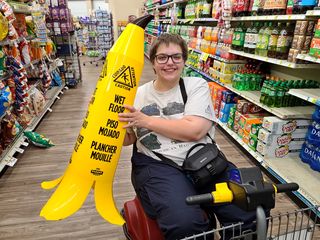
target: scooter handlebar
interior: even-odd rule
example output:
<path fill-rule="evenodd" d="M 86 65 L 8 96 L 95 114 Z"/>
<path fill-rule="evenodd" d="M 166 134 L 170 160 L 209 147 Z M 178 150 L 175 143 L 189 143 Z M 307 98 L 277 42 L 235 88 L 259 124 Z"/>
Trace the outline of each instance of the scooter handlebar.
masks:
<path fill-rule="evenodd" d="M 295 191 L 299 189 L 299 185 L 296 183 L 285 183 L 283 184 L 275 184 L 276 190 L 277 188 L 277 193 L 281 193 L 286 192 Z"/>
<path fill-rule="evenodd" d="M 187 197 L 186 199 L 186 203 L 189 205 L 193 205 L 207 203 L 213 202 L 213 197 L 211 193 L 206 193 L 208 194 L 203 194 L 192 196 Z"/>

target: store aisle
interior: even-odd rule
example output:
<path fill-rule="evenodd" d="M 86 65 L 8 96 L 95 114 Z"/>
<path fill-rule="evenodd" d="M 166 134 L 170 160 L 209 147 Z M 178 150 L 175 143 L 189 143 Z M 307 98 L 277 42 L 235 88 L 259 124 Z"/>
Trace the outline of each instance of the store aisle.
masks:
<path fill-rule="evenodd" d="M 48 150 L 29 146 L 25 152 L 18 157 L 18 161 L 14 167 L 8 169 L 0 179 L 0 239 L 11 240 L 34 240 L 43 239 L 52 240 L 63 239 L 86 240 L 93 239 L 125 240 L 121 227 L 112 225 L 102 219 L 96 210 L 92 192 L 88 196 L 86 201 L 80 210 L 70 217 L 64 220 L 56 222 L 49 222 L 38 216 L 39 212 L 54 191 L 45 191 L 39 186 L 42 181 L 54 179 L 60 176 L 65 170 L 72 152 L 76 138 L 80 130 L 83 118 L 86 112 L 88 103 L 102 67 L 102 62 L 98 67 L 89 64 L 82 68 L 83 76 L 83 83 L 76 88 L 68 90 L 52 107 L 53 112 L 46 115 L 36 131 L 45 135 L 57 145 Z M 125 147 L 122 152 L 115 178 L 114 187 L 114 197 L 119 210 L 125 201 L 133 198 L 134 194 L 130 179 L 131 166 L 130 161 L 131 147 Z M 233 161 L 239 166 L 243 167 L 253 165 L 239 147 L 232 142 L 223 132 L 217 130 L 216 139 L 228 158 Z M 280 194 L 276 211 L 291 210 L 296 206 L 286 197 Z M 140 84 L 153 79 L 153 71 L 147 59 Z"/>

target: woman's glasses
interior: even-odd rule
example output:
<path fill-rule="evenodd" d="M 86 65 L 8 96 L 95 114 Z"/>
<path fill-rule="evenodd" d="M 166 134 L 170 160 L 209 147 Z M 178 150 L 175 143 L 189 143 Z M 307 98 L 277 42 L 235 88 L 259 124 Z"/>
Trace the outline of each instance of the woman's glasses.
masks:
<path fill-rule="evenodd" d="M 179 53 L 170 55 L 164 54 L 159 54 L 155 56 L 155 58 L 158 64 L 166 64 L 168 61 L 170 57 L 172 61 L 172 62 L 177 64 L 178 63 L 184 62 L 183 61 L 183 57 L 182 53 Z"/>

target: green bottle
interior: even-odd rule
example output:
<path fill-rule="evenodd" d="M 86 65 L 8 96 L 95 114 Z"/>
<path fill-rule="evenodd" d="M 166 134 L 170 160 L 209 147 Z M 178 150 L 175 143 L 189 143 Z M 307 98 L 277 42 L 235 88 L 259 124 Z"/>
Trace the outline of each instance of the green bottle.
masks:
<path fill-rule="evenodd" d="M 270 38 L 272 30 L 272 22 L 269 22 L 269 23 L 266 28 L 265 27 L 264 33 L 261 40 L 260 47 L 260 51 L 259 55 L 265 57 L 267 56 L 269 43 Z"/>
<path fill-rule="evenodd" d="M 262 39 L 264 35 L 264 32 L 267 26 L 267 22 L 265 22 L 263 26 L 260 29 L 258 34 L 256 47 L 255 49 L 255 53 L 256 55 L 260 55 L 260 51 L 262 43 Z"/>
<path fill-rule="evenodd" d="M 267 103 L 266 105 L 270 107 L 274 107 L 275 106 L 277 91 L 277 82 L 274 82 L 274 81 L 270 84 L 270 88 L 269 89 L 266 103 Z"/>
<path fill-rule="evenodd" d="M 260 102 L 264 104 L 265 104 L 265 102 L 268 90 L 269 82 L 269 80 L 265 80 L 262 86 L 261 91 Z"/>
<path fill-rule="evenodd" d="M 285 86 L 284 82 L 279 82 L 278 86 L 277 87 L 276 98 L 275 107 L 277 107 L 278 108 L 283 106 L 284 97 L 285 91 L 284 84 Z"/>

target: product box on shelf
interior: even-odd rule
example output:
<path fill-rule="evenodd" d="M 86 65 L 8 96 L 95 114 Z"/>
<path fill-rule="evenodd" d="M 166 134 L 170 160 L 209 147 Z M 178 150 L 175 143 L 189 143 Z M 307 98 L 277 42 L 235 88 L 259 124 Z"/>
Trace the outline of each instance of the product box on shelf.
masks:
<path fill-rule="evenodd" d="M 220 108 L 220 112 L 221 112 L 229 114 L 230 110 L 236 105 L 233 103 L 227 103 L 223 101 L 221 101 Z"/>
<path fill-rule="evenodd" d="M 248 145 L 252 150 L 256 151 L 257 143 L 258 143 L 258 139 L 256 135 L 250 134 L 249 136 L 249 140 Z"/>
<path fill-rule="evenodd" d="M 259 140 L 258 141 L 256 151 L 260 153 L 263 157 L 272 158 L 281 158 L 298 156 L 301 150 L 302 146 L 303 145 L 292 145 L 294 146 L 286 145 L 282 146 L 274 145 L 268 145 Z"/>
<path fill-rule="evenodd" d="M 258 135 L 258 139 L 264 143 L 270 146 L 281 146 L 285 145 L 294 146 L 299 146 L 301 147 L 305 139 L 306 133 L 307 132 L 301 133 L 296 133 L 290 134 L 292 133 L 282 134 L 273 134 L 269 132 L 266 129 L 262 128 L 259 131 Z"/>
<path fill-rule="evenodd" d="M 312 121 L 308 120 L 303 120 L 299 119 L 295 120 L 296 119 L 288 120 L 283 120 L 278 118 L 274 116 L 269 116 L 271 117 L 264 117 L 262 126 L 268 131 L 272 133 L 278 134 L 289 133 L 304 133 Z"/>
<path fill-rule="evenodd" d="M 235 63 L 229 63 L 221 62 L 220 67 L 220 72 L 224 74 L 232 74 L 232 75 L 237 72 L 244 69 L 245 68 L 245 64 Z"/>
<path fill-rule="evenodd" d="M 237 94 L 229 90 L 225 90 L 227 91 L 223 91 L 222 94 L 222 101 L 224 101 L 226 103 L 236 103 L 238 101 L 239 97 Z"/>
<path fill-rule="evenodd" d="M 259 124 L 251 124 L 250 134 L 253 135 L 258 136 L 258 133 L 259 131 L 262 127 L 262 123 L 257 123 Z"/>

